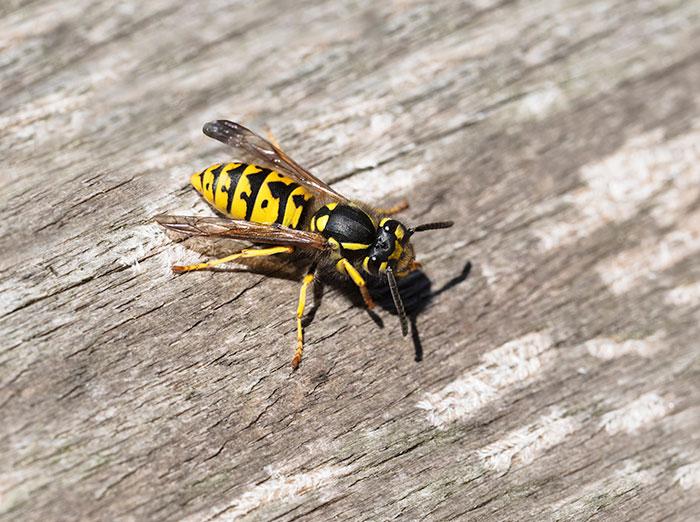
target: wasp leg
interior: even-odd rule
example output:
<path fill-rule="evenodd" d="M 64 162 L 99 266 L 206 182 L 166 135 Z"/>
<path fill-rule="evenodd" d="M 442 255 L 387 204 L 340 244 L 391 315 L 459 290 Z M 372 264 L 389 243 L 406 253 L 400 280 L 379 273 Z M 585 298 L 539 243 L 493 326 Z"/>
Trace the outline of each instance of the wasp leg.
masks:
<path fill-rule="evenodd" d="M 315 267 L 312 267 L 303 280 L 300 292 L 298 306 L 296 315 L 297 319 L 297 346 L 291 364 L 293 370 L 296 370 L 301 362 L 303 350 L 303 332 L 302 319 L 306 302 L 307 288 L 313 282 Z"/>
<path fill-rule="evenodd" d="M 238 252 L 222 258 L 202 263 L 182 266 L 178 265 L 172 266 L 173 272 L 183 272 L 206 269 L 238 259 L 266 256 L 282 253 L 292 253 L 295 248 L 286 246 L 278 246 L 274 247 L 270 247 L 257 249 L 251 248 L 244 249 Z"/>
<path fill-rule="evenodd" d="M 413 272 L 422 268 L 422 263 L 418 261 L 414 260 L 408 265 L 408 267 L 404 270 L 396 273 L 397 277 L 404 277 L 409 274 Z"/>
<path fill-rule="evenodd" d="M 266 133 L 267 138 L 270 143 L 271 143 L 276 147 L 281 150 L 279 143 L 271 130 L 268 130 Z"/>
<path fill-rule="evenodd" d="M 395 205 L 391 207 L 383 209 L 381 208 L 376 209 L 377 213 L 383 215 L 387 216 L 391 216 L 409 208 L 409 202 L 405 199 Z"/>
<path fill-rule="evenodd" d="M 341 273 L 347 274 L 358 287 L 365 303 L 368 308 L 370 309 L 374 308 L 375 304 L 367 289 L 365 281 L 357 270 L 347 259 L 341 258 L 336 264 L 336 269 Z"/>

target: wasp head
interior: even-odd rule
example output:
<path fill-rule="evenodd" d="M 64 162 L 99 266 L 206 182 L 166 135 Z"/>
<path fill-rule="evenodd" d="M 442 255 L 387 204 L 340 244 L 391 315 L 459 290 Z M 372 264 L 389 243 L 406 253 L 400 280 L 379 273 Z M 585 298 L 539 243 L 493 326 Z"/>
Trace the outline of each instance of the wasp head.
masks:
<path fill-rule="evenodd" d="M 419 263 L 415 261 L 415 254 L 410 239 L 413 233 L 420 231 L 447 228 L 454 224 L 450 222 L 440 222 L 430 223 L 411 228 L 406 227 L 398 221 L 390 218 L 383 218 L 378 226 L 376 238 L 362 264 L 365 271 L 373 275 L 377 275 L 392 271 L 399 277 L 403 276 L 420 267 Z"/>
<path fill-rule="evenodd" d="M 363 262 L 363 267 L 365 271 L 371 274 L 376 275 L 384 273 L 388 270 L 395 270 L 398 266 L 400 260 L 404 259 L 413 258 L 413 250 L 408 241 L 409 236 L 407 228 L 399 222 L 388 218 L 383 218 L 380 222 L 377 232 L 376 238 Z"/>
<path fill-rule="evenodd" d="M 450 222 L 439 222 L 426 224 L 411 228 L 407 228 L 395 219 L 383 218 L 379 224 L 376 238 L 362 264 L 365 271 L 373 275 L 386 274 L 395 307 L 400 319 L 403 336 L 407 335 L 408 329 L 408 323 L 395 277 L 401 277 L 420 267 L 420 264 L 415 261 L 414 249 L 410 242 L 412 234 L 419 231 L 447 228 L 454 224 Z"/>

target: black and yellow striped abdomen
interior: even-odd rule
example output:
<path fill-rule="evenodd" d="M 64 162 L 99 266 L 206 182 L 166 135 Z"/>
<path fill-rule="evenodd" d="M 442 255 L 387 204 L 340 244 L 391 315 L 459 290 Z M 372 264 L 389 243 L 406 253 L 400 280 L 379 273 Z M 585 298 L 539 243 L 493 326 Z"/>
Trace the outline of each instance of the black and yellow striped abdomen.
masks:
<path fill-rule="evenodd" d="M 266 224 L 275 223 L 292 228 L 300 228 L 303 224 L 303 217 L 312 195 L 307 189 L 293 180 L 273 170 L 255 165 L 242 163 L 229 163 L 225 164 L 216 164 L 191 176 L 191 184 L 214 208 L 231 218 Z"/>

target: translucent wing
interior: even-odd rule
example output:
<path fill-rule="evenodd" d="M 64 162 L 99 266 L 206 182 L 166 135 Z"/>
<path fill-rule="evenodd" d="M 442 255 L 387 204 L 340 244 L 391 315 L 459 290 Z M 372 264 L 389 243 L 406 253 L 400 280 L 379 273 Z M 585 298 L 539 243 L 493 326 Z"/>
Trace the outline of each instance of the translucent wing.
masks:
<path fill-rule="evenodd" d="M 168 229 L 183 233 L 192 236 L 201 236 L 226 238 L 246 240 L 255 243 L 289 246 L 308 249 L 323 250 L 329 247 L 327 241 L 322 235 L 316 233 L 284 227 L 277 224 L 262 224 L 241 220 L 232 220 L 227 218 L 186 216 L 159 215 L 154 218 L 156 222 Z"/>
<path fill-rule="evenodd" d="M 226 120 L 217 120 L 206 123 L 203 128 L 204 134 L 223 143 L 242 150 L 250 154 L 254 158 L 269 164 L 304 185 L 315 191 L 342 202 L 347 202 L 347 199 L 310 173 L 293 160 L 279 148 L 240 124 Z"/>

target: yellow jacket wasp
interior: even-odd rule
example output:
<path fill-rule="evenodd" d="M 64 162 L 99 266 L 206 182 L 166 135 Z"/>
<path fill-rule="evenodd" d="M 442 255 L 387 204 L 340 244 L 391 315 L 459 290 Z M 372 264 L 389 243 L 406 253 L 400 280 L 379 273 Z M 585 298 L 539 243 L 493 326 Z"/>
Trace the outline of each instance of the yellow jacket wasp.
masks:
<path fill-rule="evenodd" d="M 255 245 L 222 258 L 192 265 L 171 267 L 175 273 L 206 269 L 232 261 L 256 257 L 300 253 L 307 259 L 307 274 L 303 278 L 297 310 L 297 344 L 291 367 L 295 370 L 301 362 L 303 347 L 302 319 L 308 287 L 319 270 L 332 267 L 339 273 L 350 278 L 358 288 L 368 309 L 374 306 L 362 273 L 386 277 L 400 321 L 403 335 L 407 335 L 408 325 L 396 280 L 418 268 L 410 238 L 415 232 L 446 228 L 454 225 L 450 221 L 430 223 L 408 228 L 390 216 L 408 207 L 406 202 L 389 209 L 376 209 L 357 201 L 346 198 L 304 169 L 278 147 L 239 124 L 224 119 L 205 123 L 203 131 L 206 135 L 236 149 L 241 156 L 241 161 L 213 165 L 191 176 L 191 184 L 215 210 L 227 217 L 204 217 L 160 215 L 155 218 L 158 223 L 169 229 L 189 235 L 246 240 Z M 244 157 L 250 158 L 250 162 L 242 161 Z"/>

